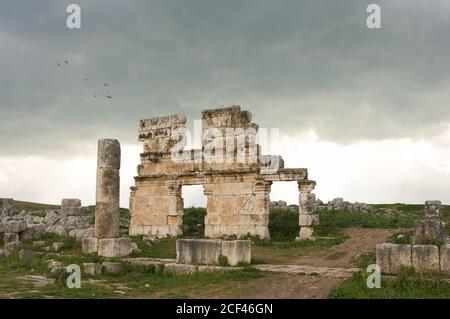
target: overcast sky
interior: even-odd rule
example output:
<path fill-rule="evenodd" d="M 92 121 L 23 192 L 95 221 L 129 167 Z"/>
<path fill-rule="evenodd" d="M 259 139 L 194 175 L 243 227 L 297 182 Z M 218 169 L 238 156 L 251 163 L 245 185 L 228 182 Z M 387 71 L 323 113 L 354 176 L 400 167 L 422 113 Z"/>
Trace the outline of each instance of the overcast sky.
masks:
<path fill-rule="evenodd" d="M 325 200 L 340 196 L 353 201 L 382 202 L 422 202 L 426 199 L 439 199 L 450 204 L 450 106 L 450 2 L 446 0 L 332 1 L 214 0 L 108 1 L 0 0 L 0 196 L 33 201 L 58 203 L 62 197 L 80 197 L 86 205 L 94 202 L 96 142 L 99 138 L 110 137 L 119 139 L 123 148 L 121 205 L 128 206 L 128 189 L 132 184 L 141 145 L 137 141 L 137 124 L 140 118 L 184 112 L 190 121 L 200 118 L 200 110 L 211 107 L 238 104 L 252 112 L 254 121 L 262 127 L 279 127 L 282 140 L 280 151 L 289 167 L 309 167 L 311 178 L 317 180 L 316 194 Z M 82 9 L 81 29 L 71 30 L 66 27 L 66 6 L 71 3 L 78 3 Z M 382 29 L 371 30 L 366 27 L 366 7 L 371 2 L 381 6 Z M 273 199 L 285 199 L 292 203 L 298 201 L 296 185 L 273 186 Z M 199 188 L 184 192 L 186 205 L 203 204 Z"/>

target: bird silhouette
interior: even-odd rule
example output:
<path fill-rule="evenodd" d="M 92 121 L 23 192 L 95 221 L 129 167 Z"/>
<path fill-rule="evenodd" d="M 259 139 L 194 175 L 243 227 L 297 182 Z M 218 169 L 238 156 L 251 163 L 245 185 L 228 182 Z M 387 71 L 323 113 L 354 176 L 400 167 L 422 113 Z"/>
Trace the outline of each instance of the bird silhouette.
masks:
<path fill-rule="evenodd" d="M 93 95 L 95 99 L 96 97 L 98 96 L 94 94 L 95 95 Z"/>
<path fill-rule="evenodd" d="M 105 86 L 109 86 L 109 84 L 105 82 L 104 85 Z"/>
<path fill-rule="evenodd" d="M 108 95 L 106 97 L 110 99 L 112 99 L 112 96 Z"/>
<path fill-rule="evenodd" d="M 69 62 L 67 60 L 63 61 L 67 64 L 69 64 Z"/>
<path fill-rule="evenodd" d="M 57 66 L 60 67 L 61 65 L 61 64 L 57 62 Z"/>

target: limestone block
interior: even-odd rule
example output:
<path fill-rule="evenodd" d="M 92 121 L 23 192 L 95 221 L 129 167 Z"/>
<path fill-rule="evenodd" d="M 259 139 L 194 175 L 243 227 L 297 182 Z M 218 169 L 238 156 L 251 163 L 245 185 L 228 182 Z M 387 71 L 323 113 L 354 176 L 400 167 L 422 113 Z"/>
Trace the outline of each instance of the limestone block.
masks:
<path fill-rule="evenodd" d="M 35 240 L 40 238 L 43 234 L 45 232 L 46 226 L 45 224 L 37 224 L 39 225 L 34 225 L 28 228 L 19 234 L 20 240 L 26 241 L 27 240 Z"/>
<path fill-rule="evenodd" d="M 9 221 L 9 222 L 2 224 L 0 224 L 0 233 L 18 233 L 23 231 L 26 229 L 27 225 L 25 221 Z"/>
<path fill-rule="evenodd" d="M 74 229 L 69 232 L 69 236 L 71 237 L 75 237 L 77 241 L 81 241 L 84 238 L 90 238 L 95 236 L 95 229 L 92 227 L 88 228 L 82 229 Z"/>
<path fill-rule="evenodd" d="M 130 238 L 104 238 L 98 240 L 98 255 L 105 257 L 125 257 L 132 253 L 132 244 Z"/>
<path fill-rule="evenodd" d="M 83 263 L 84 272 L 87 274 L 92 275 L 94 276 L 99 275 L 102 273 L 102 264 L 96 263 Z"/>
<path fill-rule="evenodd" d="M 44 223 L 50 226 L 53 225 L 54 225 L 60 220 L 61 216 L 61 215 L 56 212 L 52 210 L 47 210 L 46 213 L 44 220 Z M 64 199 L 63 202 L 61 203 L 64 203 Z"/>
<path fill-rule="evenodd" d="M 102 168 L 110 167 L 113 168 L 120 169 L 121 155 L 120 144 L 118 140 L 114 139 L 102 139 L 98 141 L 98 150 L 97 167 Z"/>
<path fill-rule="evenodd" d="M 233 241 L 222 241 L 222 255 L 227 257 L 229 265 L 236 266 L 240 263 L 244 263 L 249 264 L 251 261 L 251 240 L 235 240 Z"/>
<path fill-rule="evenodd" d="M 102 270 L 105 272 L 115 274 L 119 274 L 121 271 L 123 267 L 121 263 L 109 262 L 103 262 L 102 265 Z"/>
<path fill-rule="evenodd" d="M 35 257 L 35 253 L 33 251 L 29 250 L 23 250 L 23 249 L 19 251 L 18 256 L 19 259 L 27 261 L 33 259 Z"/>
<path fill-rule="evenodd" d="M 0 198 L 0 217 L 1 215 L 12 216 L 14 213 L 14 200 L 9 198 Z"/>
<path fill-rule="evenodd" d="M 310 227 L 319 225 L 320 223 L 319 214 L 300 214 L 299 217 L 299 225 L 302 226 L 310 226 Z"/>
<path fill-rule="evenodd" d="M 314 228 L 310 226 L 302 226 L 300 229 L 298 238 L 297 236 L 296 239 L 296 241 L 307 240 L 312 239 L 314 238 L 313 234 L 314 232 Z"/>
<path fill-rule="evenodd" d="M 416 221 L 415 225 L 415 229 L 413 239 L 413 244 L 436 244 L 439 242 L 444 240 L 444 236 L 443 236 L 441 224 L 440 220 L 436 219 L 425 219 Z"/>
<path fill-rule="evenodd" d="M 119 201 L 113 202 L 97 202 L 95 213 L 96 217 L 95 228 L 95 233 L 97 238 L 115 238 L 119 237 L 119 225 L 120 221 L 119 206 Z"/>
<path fill-rule="evenodd" d="M 440 262 L 439 247 L 432 245 L 412 245 L 412 266 L 416 272 L 421 272 L 436 271 L 440 269 Z"/>
<path fill-rule="evenodd" d="M 221 241 L 219 240 L 186 239 L 176 240 L 177 263 L 190 264 L 202 264 L 211 265 L 219 263 L 219 258 L 221 251 Z"/>
<path fill-rule="evenodd" d="M 67 236 L 67 232 L 65 228 L 61 225 L 55 225 L 53 226 L 49 226 L 45 229 L 44 233 L 49 234 L 54 234 L 62 236 Z"/>
<path fill-rule="evenodd" d="M 387 243 L 382 244 L 378 244 L 376 247 L 376 256 L 377 264 L 380 268 L 382 273 L 390 275 L 396 274 L 402 266 L 408 267 L 412 267 L 412 252 L 411 245 L 402 245 Z"/>
<path fill-rule="evenodd" d="M 96 183 L 96 202 L 113 202 L 118 200 L 120 191 L 120 181 L 119 170 L 115 168 L 98 168 L 96 178 L 97 178 Z"/>
<path fill-rule="evenodd" d="M 61 219 L 65 219 L 69 216 L 79 216 L 81 212 L 81 201 L 78 199 L 62 199 L 61 204 Z"/>
<path fill-rule="evenodd" d="M 427 200 L 429 201 L 425 201 L 425 218 L 438 219 L 442 218 L 441 217 L 441 201 L 431 200 Z"/>
<path fill-rule="evenodd" d="M 92 238 L 83 238 L 81 239 L 82 245 L 82 253 L 85 254 L 92 254 L 97 253 L 98 249 L 98 239 L 94 237 L 90 237 Z"/>
<path fill-rule="evenodd" d="M 5 233 L 4 236 L 4 242 L 5 244 L 13 242 L 18 242 L 19 240 L 19 235 L 16 233 Z"/>
<path fill-rule="evenodd" d="M 444 272 L 450 273 L 450 244 L 447 244 L 440 247 L 440 269 Z"/>

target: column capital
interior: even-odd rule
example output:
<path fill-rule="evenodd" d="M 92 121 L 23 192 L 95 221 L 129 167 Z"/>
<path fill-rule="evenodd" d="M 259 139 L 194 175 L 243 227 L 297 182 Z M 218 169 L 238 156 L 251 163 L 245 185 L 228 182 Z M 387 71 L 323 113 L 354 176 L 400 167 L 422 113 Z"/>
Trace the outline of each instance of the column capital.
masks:
<path fill-rule="evenodd" d="M 310 193 L 315 188 L 316 184 L 316 182 L 311 180 L 302 180 L 297 182 L 298 184 L 298 188 L 301 193 Z"/>

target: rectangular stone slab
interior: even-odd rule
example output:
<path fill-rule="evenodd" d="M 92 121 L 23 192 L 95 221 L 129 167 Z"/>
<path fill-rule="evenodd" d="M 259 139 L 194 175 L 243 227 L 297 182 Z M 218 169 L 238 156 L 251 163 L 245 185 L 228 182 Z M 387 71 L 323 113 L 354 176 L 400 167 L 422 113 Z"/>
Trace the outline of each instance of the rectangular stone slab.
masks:
<path fill-rule="evenodd" d="M 382 273 L 390 275 L 394 275 L 398 273 L 399 269 L 403 266 L 407 267 L 411 267 L 412 263 L 411 259 L 412 251 L 411 245 L 402 245 L 387 243 L 382 244 L 378 244 L 376 247 L 376 261 Z"/>
<path fill-rule="evenodd" d="M 440 268 L 440 262 L 439 247 L 432 245 L 412 245 L 412 266 L 416 272 L 423 272 L 438 271 Z"/>

